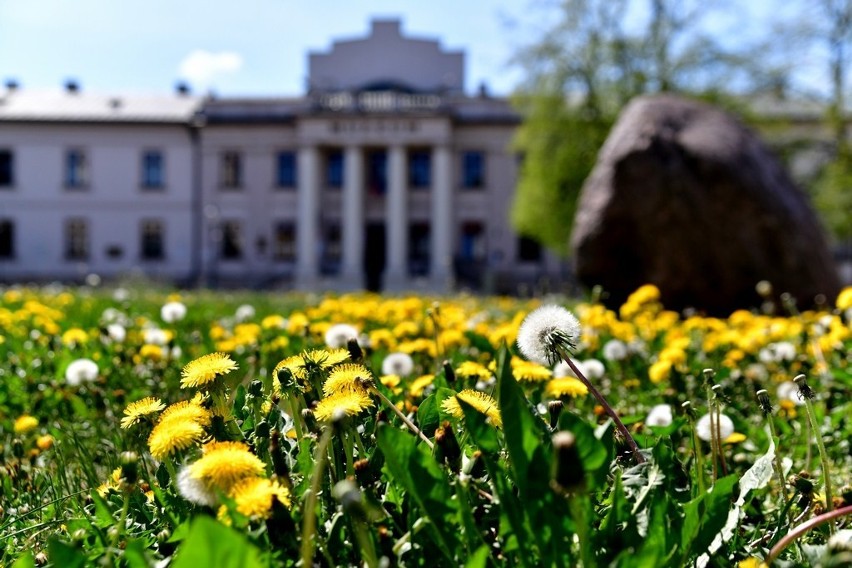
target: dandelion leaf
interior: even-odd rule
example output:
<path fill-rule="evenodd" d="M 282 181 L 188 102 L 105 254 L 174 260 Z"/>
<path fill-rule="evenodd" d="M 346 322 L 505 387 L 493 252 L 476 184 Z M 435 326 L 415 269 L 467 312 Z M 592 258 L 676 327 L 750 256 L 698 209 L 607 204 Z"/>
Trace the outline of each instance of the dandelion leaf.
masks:
<path fill-rule="evenodd" d="M 580 455 L 587 482 L 593 488 L 598 486 L 605 481 L 609 467 L 608 452 L 604 443 L 595 436 L 595 430 L 585 421 L 573 413 L 565 411 L 560 415 L 558 427 L 559 431 L 570 431 L 575 437 L 575 442 Z"/>
<path fill-rule="evenodd" d="M 258 549 L 250 543 L 246 537 L 238 532 L 208 517 L 197 517 L 192 523 L 189 533 L 176 552 L 175 561 L 171 564 L 171 568 L 197 568 L 201 566 L 215 566 L 219 568 L 261 568 L 265 566 L 261 559 Z"/>

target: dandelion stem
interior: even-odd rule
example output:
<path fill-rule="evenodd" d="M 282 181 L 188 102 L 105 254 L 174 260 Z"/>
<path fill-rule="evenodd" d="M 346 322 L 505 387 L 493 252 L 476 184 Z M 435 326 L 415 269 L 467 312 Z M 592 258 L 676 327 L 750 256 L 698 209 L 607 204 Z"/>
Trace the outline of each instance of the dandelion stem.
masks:
<path fill-rule="evenodd" d="M 830 468 L 826 450 L 824 444 L 819 427 L 817 423 L 812 401 L 806 396 L 805 401 L 806 410 L 817 444 L 818 452 L 820 457 L 823 476 L 826 499 L 826 511 L 830 513 L 833 508 L 833 498 L 830 474 Z M 835 524 L 832 516 L 829 520 L 829 530 L 832 535 L 835 531 Z"/>
<path fill-rule="evenodd" d="M 776 449 L 773 463 L 775 468 L 775 472 L 778 479 L 780 490 L 785 501 L 787 497 L 786 486 L 784 479 L 782 463 L 779 453 L 780 445 L 780 439 L 777 434 L 773 416 L 767 413 L 766 418 L 769 425 L 770 434 L 776 447 Z"/>
<path fill-rule="evenodd" d="M 618 432 L 630 448 L 637 463 L 643 463 L 646 461 L 634 439 L 616 413 L 603 396 L 585 376 L 570 358 L 564 349 L 559 348 L 559 353 L 580 381 L 583 382 L 589 391 L 603 408 L 606 413 L 613 421 Z"/>
<path fill-rule="evenodd" d="M 852 504 L 845 507 L 828 512 L 813 518 L 796 527 L 786 535 L 771 549 L 764 562 L 768 567 L 778 557 L 783 550 L 802 535 L 819 526 L 827 522 L 833 524 L 835 519 L 852 513 Z"/>
<path fill-rule="evenodd" d="M 714 394 L 710 385 L 707 383 L 707 397 L 710 432 L 710 440 L 712 460 L 713 483 L 717 482 L 718 476 L 717 449 L 717 441 L 716 418 L 714 400 Z"/>
<path fill-rule="evenodd" d="M 301 550 L 302 566 L 311 566 L 314 549 L 314 538 L 316 531 L 316 508 L 320 486 L 327 460 L 328 447 L 332 437 L 333 427 L 327 425 L 315 451 L 315 466 L 312 475 L 310 489 L 306 499 L 301 541 Z"/>
<path fill-rule="evenodd" d="M 687 415 L 692 435 L 691 435 L 696 465 L 699 494 L 704 494 L 706 489 L 703 453 L 700 441 L 697 436 L 695 425 L 691 414 L 688 411 Z"/>
<path fill-rule="evenodd" d="M 721 405 L 717 398 L 715 405 L 716 412 L 715 423 L 715 436 L 719 452 L 719 457 L 722 476 L 726 476 L 728 472 L 724 455 L 724 448 L 721 433 Z"/>
<path fill-rule="evenodd" d="M 411 431 L 420 437 L 427 445 L 431 449 L 435 448 L 433 442 L 412 422 L 382 393 L 378 390 L 373 383 L 369 387 L 372 393 L 377 395 L 387 407 L 391 409 Z"/>

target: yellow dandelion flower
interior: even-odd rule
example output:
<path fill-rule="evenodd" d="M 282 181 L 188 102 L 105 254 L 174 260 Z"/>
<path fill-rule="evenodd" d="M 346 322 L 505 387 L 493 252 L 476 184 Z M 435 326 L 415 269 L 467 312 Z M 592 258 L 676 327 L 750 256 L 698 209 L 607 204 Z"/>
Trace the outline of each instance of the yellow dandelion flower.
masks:
<path fill-rule="evenodd" d="M 519 381 L 528 381 L 535 382 L 544 381 L 552 378 L 552 370 L 537 363 L 529 362 L 517 364 L 512 370 L 514 377 Z"/>
<path fill-rule="evenodd" d="M 734 432 L 722 441 L 723 443 L 730 444 L 735 444 L 740 443 L 746 440 L 748 438 L 745 434 L 738 432 Z"/>
<path fill-rule="evenodd" d="M 131 403 L 124 410 L 124 417 L 121 421 L 121 429 L 128 429 L 137 423 L 141 421 L 143 417 L 160 411 L 165 409 L 165 405 L 160 399 L 153 397 L 147 397 Z"/>
<path fill-rule="evenodd" d="M 269 516 L 275 499 L 285 506 L 290 508 L 290 494 L 288 489 L 276 481 L 260 477 L 253 477 L 243 479 L 235 484 L 229 494 L 235 501 L 237 511 L 247 517 L 264 519 Z"/>
<path fill-rule="evenodd" d="M 163 350 L 161 346 L 153 344 L 145 344 L 140 348 L 139 353 L 140 357 L 151 360 L 156 361 L 160 361 L 163 357 Z"/>
<path fill-rule="evenodd" d="M 203 456 L 189 466 L 191 477 L 204 480 L 209 486 L 216 487 L 228 493 L 237 482 L 247 477 L 256 477 L 265 474 L 264 462 L 251 452 L 246 444 L 239 442 L 212 442 L 203 447 Z"/>
<path fill-rule="evenodd" d="M 314 410 L 314 415 L 317 420 L 325 422 L 330 421 L 337 412 L 342 412 L 350 416 L 358 414 L 372 405 L 372 400 L 365 392 L 358 390 L 342 391 L 325 398 L 318 403 Z"/>
<path fill-rule="evenodd" d="M 502 427 L 502 421 L 496 401 L 490 396 L 484 393 L 470 389 L 466 389 L 449 398 L 445 399 L 442 404 L 442 409 L 446 412 L 457 418 L 463 418 L 463 411 L 458 401 L 460 399 L 467 403 L 479 412 L 486 415 L 497 428 Z"/>
<path fill-rule="evenodd" d="M 171 405 L 165 409 L 160 418 L 160 422 L 170 420 L 187 420 L 195 422 L 203 427 L 210 424 L 212 417 L 211 412 L 201 405 L 202 400 L 196 396 L 190 401 L 181 401 Z"/>
<path fill-rule="evenodd" d="M 852 285 L 843 289 L 839 294 L 836 300 L 835 304 L 838 309 L 843 310 L 847 309 L 852 308 Z"/>
<path fill-rule="evenodd" d="M 434 374 L 426 374 L 428 375 L 423 375 L 412 381 L 408 390 L 409 394 L 413 397 L 418 397 L 422 395 L 425 388 L 432 384 L 435 378 Z"/>
<path fill-rule="evenodd" d="M 25 414 L 17 418 L 14 423 L 14 432 L 18 434 L 26 433 L 34 429 L 38 426 L 38 419 L 30 415 Z"/>
<path fill-rule="evenodd" d="M 165 420 L 161 419 L 153 429 L 148 439 L 149 451 L 155 459 L 160 460 L 186 449 L 202 440 L 205 435 L 204 430 L 200 424 L 192 420 L 179 418 L 174 418 Z"/>
<path fill-rule="evenodd" d="M 551 396 L 557 398 L 563 396 L 577 397 L 587 395 L 588 391 L 587 387 L 578 379 L 571 377 L 555 378 L 548 382 L 545 391 Z"/>
<path fill-rule="evenodd" d="M 62 343 L 67 346 L 81 345 L 87 342 L 89 338 L 85 330 L 78 328 L 71 328 L 62 334 Z"/>
<path fill-rule="evenodd" d="M 282 396 L 282 388 L 295 387 L 302 391 L 309 390 L 309 385 L 307 382 L 308 376 L 304 366 L 304 359 L 297 355 L 286 358 L 278 363 L 273 370 L 272 374 L 273 384 L 273 393 L 278 396 Z M 286 368 L 295 379 L 290 385 L 282 385 L 278 375 Z"/>
<path fill-rule="evenodd" d="M 212 353 L 193 360 L 184 367 L 182 371 L 181 388 L 194 387 L 205 385 L 213 381 L 217 376 L 225 374 L 237 369 L 237 365 L 227 354 L 221 353 Z"/>
<path fill-rule="evenodd" d="M 315 365 L 322 369 L 328 369 L 349 359 L 350 355 L 347 349 L 341 348 L 339 349 L 319 349 L 303 352 L 301 355 L 304 360 L 306 366 L 311 365 Z"/>
<path fill-rule="evenodd" d="M 54 438 L 50 435 L 43 435 L 38 437 L 36 441 L 36 445 L 39 449 L 43 451 L 49 449 L 53 446 L 54 442 Z"/>
<path fill-rule="evenodd" d="M 398 375 L 391 374 L 389 375 L 384 375 L 380 377 L 380 382 L 386 387 L 395 393 L 401 392 L 401 388 L 398 388 L 402 378 Z"/>
<path fill-rule="evenodd" d="M 456 370 L 456 375 L 465 378 L 488 379 L 493 375 L 490 370 L 481 364 L 473 361 L 465 361 L 460 364 Z"/>
<path fill-rule="evenodd" d="M 668 379 L 671 374 L 673 365 L 671 361 L 667 360 L 660 360 L 651 365 L 648 371 L 649 377 L 652 383 L 658 384 Z"/>
<path fill-rule="evenodd" d="M 106 482 L 102 483 L 96 490 L 101 497 L 104 497 L 109 491 L 114 489 L 117 490 L 120 488 L 121 480 L 121 469 L 120 467 L 113 470 Z"/>
<path fill-rule="evenodd" d="M 372 376 L 369 370 L 363 365 L 350 363 L 340 365 L 334 368 L 329 375 L 323 386 L 323 391 L 326 396 L 346 390 L 359 389 L 363 389 L 358 380 L 364 378 L 368 379 Z"/>
<path fill-rule="evenodd" d="M 261 327 L 264 329 L 284 329 L 287 323 L 284 317 L 280 315 L 275 314 L 264 317 L 261 322 Z"/>

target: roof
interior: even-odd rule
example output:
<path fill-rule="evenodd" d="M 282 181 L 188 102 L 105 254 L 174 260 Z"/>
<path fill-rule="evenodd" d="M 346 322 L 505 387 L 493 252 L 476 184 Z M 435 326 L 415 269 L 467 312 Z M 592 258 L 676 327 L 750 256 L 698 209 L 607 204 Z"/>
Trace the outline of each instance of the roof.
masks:
<path fill-rule="evenodd" d="M 123 93 L 119 95 L 102 94 L 79 91 L 73 92 L 66 90 L 34 90 L 18 88 L 0 91 L 0 121 L 89 122 L 115 123 L 120 122 L 149 123 L 188 123 L 201 107 L 204 101 L 202 97 L 185 94 L 159 95 L 144 95 Z"/>

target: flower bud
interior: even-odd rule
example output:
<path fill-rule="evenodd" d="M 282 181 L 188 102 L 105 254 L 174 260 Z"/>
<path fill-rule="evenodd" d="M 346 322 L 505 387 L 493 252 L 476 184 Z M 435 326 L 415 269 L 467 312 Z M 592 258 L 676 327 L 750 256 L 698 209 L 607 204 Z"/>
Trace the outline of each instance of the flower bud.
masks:
<path fill-rule="evenodd" d="M 564 407 L 564 403 L 560 400 L 555 400 L 548 403 L 548 410 L 550 417 L 550 425 L 551 429 L 556 429 L 558 422 L 559 418 Z"/>
<path fill-rule="evenodd" d="M 348 339 L 347 342 L 346 347 L 350 355 L 351 361 L 357 363 L 363 360 L 363 352 L 359 344 L 357 339 L 353 337 Z"/>
<path fill-rule="evenodd" d="M 772 406 L 766 389 L 759 389 L 756 394 L 759 405 L 763 414 L 768 416 L 772 414 Z"/>
<path fill-rule="evenodd" d="M 361 492 L 357 485 L 349 479 L 345 479 L 335 484 L 332 490 L 332 494 L 340 503 L 345 514 L 350 515 L 357 520 L 362 521 L 367 521 L 367 511 L 364 505 Z"/>
<path fill-rule="evenodd" d="M 551 479 L 551 487 L 557 492 L 562 494 L 571 493 L 582 489 L 585 483 L 583 464 L 576 443 L 576 439 L 573 433 L 566 431 L 559 431 L 552 438 L 554 454 L 553 467 Z"/>
<path fill-rule="evenodd" d="M 444 421 L 442 425 L 435 431 L 436 457 L 439 461 L 447 464 L 453 472 L 459 472 L 461 463 L 461 450 L 457 439 L 454 433 L 452 426 L 449 421 Z"/>
<path fill-rule="evenodd" d="M 263 393 L 263 383 L 259 380 L 253 380 L 249 385 L 247 390 L 248 394 L 254 397 L 260 397 Z"/>
<path fill-rule="evenodd" d="M 137 453 L 132 451 L 125 451 L 120 454 L 121 479 L 130 486 L 134 486 L 138 479 L 138 465 L 139 457 Z"/>
<path fill-rule="evenodd" d="M 451 385 L 456 381 L 456 377 L 455 372 L 450 361 L 445 359 L 442 365 L 447 383 Z"/>

